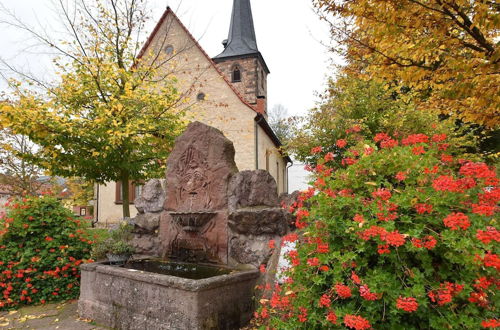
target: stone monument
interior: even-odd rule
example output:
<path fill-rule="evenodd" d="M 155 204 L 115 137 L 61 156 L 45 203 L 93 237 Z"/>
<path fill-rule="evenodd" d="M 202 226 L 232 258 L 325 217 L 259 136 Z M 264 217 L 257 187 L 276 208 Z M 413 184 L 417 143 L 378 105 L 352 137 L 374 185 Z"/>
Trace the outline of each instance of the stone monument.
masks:
<path fill-rule="evenodd" d="M 270 262 L 271 255 L 277 261 L 279 252 L 270 248 L 269 241 L 274 239 L 276 247 L 280 247 L 280 239 L 288 230 L 289 214 L 279 206 L 276 183 L 269 173 L 262 170 L 238 172 L 234 159 L 235 151 L 233 145 L 219 130 L 195 121 L 189 125 L 186 130 L 177 140 L 167 163 L 166 180 L 152 180 L 145 185 L 142 196 L 134 201 L 139 213 L 131 222 L 134 226 L 134 237 L 132 242 L 141 258 L 130 262 L 121 268 L 103 263 L 82 265 L 82 279 L 79 312 L 82 317 L 93 319 L 110 327 L 133 329 L 238 329 L 248 323 L 252 315 L 254 290 L 260 275 L 257 269 L 261 265 Z"/>

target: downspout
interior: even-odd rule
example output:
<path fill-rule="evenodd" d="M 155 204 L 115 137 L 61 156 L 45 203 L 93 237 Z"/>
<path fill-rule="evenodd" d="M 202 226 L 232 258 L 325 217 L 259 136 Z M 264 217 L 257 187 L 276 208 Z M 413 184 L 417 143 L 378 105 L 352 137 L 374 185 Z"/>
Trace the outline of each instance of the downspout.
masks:
<path fill-rule="evenodd" d="M 294 161 L 287 162 L 288 165 L 286 167 L 286 177 L 287 189 L 286 193 L 289 193 L 289 168 L 290 168 L 294 165 L 293 162 Z"/>
<path fill-rule="evenodd" d="M 95 218 L 93 222 L 92 220 L 92 228 L 96 227 L 95 226 L 99 221 L 99 196 L 100 188 L 99 184 L 96 184 L 97 188 L 96 189 L 96 201 L 94 209 L 95 214 Z"/>
<path fill-rule="evenodd" d="M 265 118 L 263 116 L 259 114 L 254 118 L 255 122 L 255 161 L 256 161 L 255 165 L 255 169 L 258 170 L 259 168 L 259 148 L 258 144 L 259 142 L 258 131 L 258 127 L 259 123 Z"/>

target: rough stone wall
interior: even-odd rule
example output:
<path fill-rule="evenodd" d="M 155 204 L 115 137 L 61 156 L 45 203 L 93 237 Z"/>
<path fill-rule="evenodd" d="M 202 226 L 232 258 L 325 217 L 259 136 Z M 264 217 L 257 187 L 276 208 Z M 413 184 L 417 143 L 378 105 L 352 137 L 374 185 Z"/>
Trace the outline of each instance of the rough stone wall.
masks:
<path fill-rule="evenodd" d="M 276 246 L 280 246 L 281 237 L 288 233 L 288 213 L 280 207 L 275 180 L 267 171 L 261 170 L 242 171 L 232 177 L 228 188 L 229 204 L 229 264 L 234 267 L 244 265 L 256 267 L 268 263 L 273 253 L 269 245 L 270 240 L 275 240 Z"/>
<path fill-rule="evenodd" d="M 263 67 L 257 57 L 248 57 L 244 58 L 230 59 L 217 63 L 217 67 L 222 71 L 227 79 L 232 83 L 232 74 L 233 70 L 236 65 L 240 67 L 241 75 L 241 82 L 234 82 L 233 84 L 248 103 L 253 105 L 257 104 L 257 97 L 262 96 L 267 98 L 267 75 L 264 70 Z"/>
<path fill-rule="evenodd" d="M 130 222 L 134 227 L 133 231 L 134 235 L 131 243 L 136 250 L 136 254 L 141 255 L 156 256 L 160 256 L 160 247 L 159 230 L 161 214 L 163 210 L 163 205 L 165 201 L 165 180 L 154 179 L 147 182 L 144 186 L 142 195 L 133 202 L 138 213 Z"/>

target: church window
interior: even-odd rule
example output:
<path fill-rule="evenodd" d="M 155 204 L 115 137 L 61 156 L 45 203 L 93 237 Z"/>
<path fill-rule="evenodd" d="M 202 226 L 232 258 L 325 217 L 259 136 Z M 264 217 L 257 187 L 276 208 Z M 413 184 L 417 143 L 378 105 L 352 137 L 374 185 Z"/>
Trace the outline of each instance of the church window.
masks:
<path fill-rule="evenodd" d="M 199 93 L 197 96 L 197 100 L 200 101 L 204 101 L 206 97 L 207 96 L 203 93 Z"/>
<path fill-rule="evenodd" d="M 174 51 L 174 47 L 171 45 L 167 45 L 165 48 L 165 53 L 168 55 L 172 55 Z"/>
<path fill-rule="evenodd" d="M 241 72 L 239 66 L 235 66 L 233 69 L 232 74 L 232 82 L 241 82 Z"/>

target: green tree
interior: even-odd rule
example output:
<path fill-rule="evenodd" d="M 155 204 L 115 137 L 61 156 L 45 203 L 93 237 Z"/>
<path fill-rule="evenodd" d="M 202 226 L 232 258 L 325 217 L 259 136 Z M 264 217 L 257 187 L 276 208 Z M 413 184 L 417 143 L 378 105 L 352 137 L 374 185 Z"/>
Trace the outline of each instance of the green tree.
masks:
<path fill-rule="evenodd" d="M 281 104 L 277 104 L 269 111 L 268 116 L 269 124 L 277 136 L 284 145 L 288 143 L 288 142 L 292 137 L 292 130 L 290 125 L 291 119 L 288 114 L 288 109 Z"/>
<path fill-rule="evenodd" d="M 50 171 L 52 175 L 67 177 L 83 177 L 92 182 L 101 183 L 121 180 L 123 189 L 123 217 L 129 217 L 129 181 L 161 176 L 165 162 L 175 138 L 183 128 L 181 105 L 189 101 L 178 91 L 172 69 L 175 65 L 171 54 L 143 54 L 139 57 L 141 31 L 148 18 L 144 0 L 105 0 L 87 1 L 83 0 L 68 8 L 61 0 L 58 7 L 69 36 L 63 40 L 53 40 L 50 33 L 40 32 L 10 14 L 10 24 L 26 32 L 59 54 L 54 63 L 58 73 L 56 80 L 49 84 L 23 73 L 19 81 L 10 83 L 14 91 L 10 96 L 12 104 L 4 104 L 0 111 L 1 123 L 16 133 L 27 136 L 41 148 L 36 155 L 25 155 L 26 159 Z M 29 84 L 35 84 L 38 89 L 30 88 Z M 160 49 L 164 41 L 159 40 Z"/>
<path fill-rule="evenodd" d="M 345 138 L 353 127 L 359 127 L 363 136 L 369 139 L 382 132 L 398 136 L 404 136 L 413 132 L 427 134 L 446 133 L 462 151 L 475 151 L 475 139 L 467 132 L 468 126 L 457 127 L 453 119 L 440 120 L 437 113 L 419 110 L 413 102 L 413 95 L 402 89 L 391 88 L 387 85 L 373 80 L 366 81 L 349 75 L 341 75 L 336 80 L 330 79 L 329 85 L 317 107 L 313 109 L 304 117 L 296 118 L 293 127 L 293 137 L 288 146 L 290 152 L 294 153 L 299 160 L 309 163 L 314 163 L 318 157 L 328 152 L 343 153 L 343 149 L 336 146 L 337 141 Z M 311 149 L 318 146 L 322 146 L 323 152 L 311 155 Z"/>
<path fill-rule="evenodd" d="M 83 178 L 74 178 L 76 177 L 66 180 L 66 185 L 71 194 L 70 199 L 73 205 L 78 205 L 85 206 L 89 205 L 89 203 L 94 197 L 94 184 L 90 181 L 88 181 Z"/>
<path fill-rule="evenodd" d="M 500 102 L 500 73 L 498 69 L 500 62 L 500 6 L 498 1 L 478 0 L 337 0 L 312 0 L 323 18 L 330 22 L 332 37 L 337 43 L 334 48 L 345 56 L 350 70 L 361 76 L 399 83 L 411 88 L 420 96 L 416 100 L 421 109 L 435 109 L 447 114 L 454 114 L 466 122 L 475 123 L 494 129 L 500 126 L 499 106 Z"/>
<path fill-rule="evenodd" d="M 34 155 L 37 151 L 36 145 L 25 136 L 16 134 L 7 129 L 2 129 L 0 132 L 0 184 L 5 185 L 9 192 L 15 195 L 19 195 L 24 194 L 33 195 L 37 194 L 44 183 L 38 179 L 43 174 L 43 170 L 38 166 L 26 161 L 21 155 Z"/>

